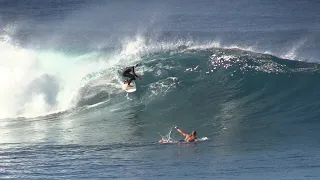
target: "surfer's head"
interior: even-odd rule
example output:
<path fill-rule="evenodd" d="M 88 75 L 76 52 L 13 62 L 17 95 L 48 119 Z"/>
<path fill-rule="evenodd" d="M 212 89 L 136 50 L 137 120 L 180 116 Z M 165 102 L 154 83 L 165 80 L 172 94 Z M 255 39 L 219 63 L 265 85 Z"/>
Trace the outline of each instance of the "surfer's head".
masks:
<path fill-rule="evenodd" d="M 196 131 L 192 131 L 192 133 L 191 134 L 195 137 L 197 135 Z"/>

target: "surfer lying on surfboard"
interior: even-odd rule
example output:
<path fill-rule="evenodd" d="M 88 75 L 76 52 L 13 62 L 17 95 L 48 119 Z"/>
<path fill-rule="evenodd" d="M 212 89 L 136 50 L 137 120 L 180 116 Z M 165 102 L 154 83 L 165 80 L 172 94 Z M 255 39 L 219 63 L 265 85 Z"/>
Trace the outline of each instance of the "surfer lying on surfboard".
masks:
<path fill-rule="evenodd" d="M 140 77 L 137 75 L 136 74 L 134 68 L 138 66 L 140 64 L 137 64 L 137 65 L 129 67 L 126 67 L 122 74 L 122 76 L 130 78 L 130 79 L 125 80 L 124 83 L 124 84 L 128 84 L 128 87 L 132 87 L 132 85 L 130 85 L 130 84 L 132 80 L 136 80 L 136 77 L 140 79 L 141 81 L 141 77 Z"/>
<path fill-rule="evenodd" d="M 192 131 L 192 133 L 190 134 L 188 134 L 184 132 L 176 126 L 175 125 L 175 129 L 182 135 L 186 137 L 185 138 L 184 141 L 187 142 L 193 142 L 197 139 L 196 134 L 197 134 L 196 131 Z M 167 141 L 162 139 L 160 140 L 158 141 L 160 142 L 165 142 Z"/>
<path fill-rule="evenodd" d="M 197 139 L 196 134 L 197 134 L 196 131 L 192 131 L 192 133 L 190 134 L 188 134 L 184 132 L 176 126 L 175 125 L 175 129 L 182 135 L 186 137 L 185 138 L 184 141 L 189 142 L 193 142 Z"/>

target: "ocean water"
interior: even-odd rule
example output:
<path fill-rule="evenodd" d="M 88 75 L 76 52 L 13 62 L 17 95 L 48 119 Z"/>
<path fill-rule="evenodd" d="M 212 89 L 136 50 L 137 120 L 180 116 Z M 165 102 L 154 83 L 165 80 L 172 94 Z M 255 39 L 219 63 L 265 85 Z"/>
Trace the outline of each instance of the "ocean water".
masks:
<path fill-rule="evenodd" d="M 250 0 L 241 1 L 177 0 L 152 1 L 54 0 L 0 0 L 0 179 L 238 179 L 243 180 L 266 179 L 320 179 L 320 132 L 320 124 L 320 58 L 320 5 L 318 1 Z M 136 70 L 143 80 L 136 80 L 137 92 L 128 94 L 121 89 L 121 78 L 117 72 L 123 68 L 138 63 L 142 65 Z M 157 143 L 162 138 L 178 141 L 184 138 L 173 129 L 175 125 L 186 132 L 197 130 L 199 141 L 192 143 Z"/>

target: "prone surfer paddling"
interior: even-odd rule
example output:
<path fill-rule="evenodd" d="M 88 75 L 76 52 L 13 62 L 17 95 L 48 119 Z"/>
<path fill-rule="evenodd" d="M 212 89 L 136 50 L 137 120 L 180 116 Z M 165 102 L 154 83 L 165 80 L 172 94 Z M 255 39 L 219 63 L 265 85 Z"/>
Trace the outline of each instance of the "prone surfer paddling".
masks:
<path fill-rule="evenodd" d="M 184 141 L 189 142 L 193 142 L 197 139 L 196 134 L 197 134 L 196 131 L 192 131 L 192 133 L 190 134 L 188 134 L 184 132 L 176 126 L 175 125 L 175 129 L 182 135 L 186 137 L 185 138 Z"/>
<path fill-rule="evenodd" d="M 176 126 L 174 127 L 181 135 L 185 136 L 185 139 L 181 141 L 188 142 L 193 142 L 197 139 L 196 135 L 197 135 L 196 131 L 192 131 L 192 133 L 190 134 L 188 134 L 184 132 Z M 170 140 L 162 139 L 158 141 L 160 142 L 158 143 L 168 143 L 169 141 Z"/>
<path fill-rule="evenodd" d="M 131 85 L 130 84 L 132 80 L 136 80 L 136 77 L 140 79 L 141 81 L 141 76 L 140 78 L 137 74 L 136 76 L 135 69 L 133 69 L 139 65 L 138 63 L 137 65 L 129 67 L 126 67 L 122 74 L 122 76 L 130 78 L 130 79 L 125 80 L 124 83 L 124 84 L 128 84 L 129 87 L 134 87 Z"/>

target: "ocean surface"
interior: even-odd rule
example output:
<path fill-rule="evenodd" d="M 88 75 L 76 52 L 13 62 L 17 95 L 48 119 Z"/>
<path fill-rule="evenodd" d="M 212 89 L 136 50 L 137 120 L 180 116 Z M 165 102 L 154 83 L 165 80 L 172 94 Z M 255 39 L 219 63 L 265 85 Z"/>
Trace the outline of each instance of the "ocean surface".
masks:
<path fill-rule="evenodd" d="M 272 179 L 291 180 L 307 180 L 320 179 L 320 18 L 318 1 L 286 0 L 231 0 L 227 1 L 211 0 L 121 0 L 0 0 L 0 179 L 156 179 L 207 179 L 268 180 Z M 137 72 L 143 79 L 136 81 L 138 91 L 128 94 L 122 90 L 122 77 L 118 74 L 124 67 L 139 64 Z M 175 142 L 184 138 L 172 127 L 177 126 L 185 132 L 197 131 L 199 141 L 192 143 L 157 143 L 162 138 Z"/>

